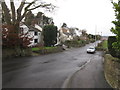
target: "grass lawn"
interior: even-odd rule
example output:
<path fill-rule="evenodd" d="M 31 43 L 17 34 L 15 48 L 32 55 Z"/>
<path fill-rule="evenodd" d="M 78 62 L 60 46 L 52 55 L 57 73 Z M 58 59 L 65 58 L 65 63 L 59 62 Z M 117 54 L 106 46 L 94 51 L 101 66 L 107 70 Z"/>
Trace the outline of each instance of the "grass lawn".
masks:
<path fill-rule="evenodd" d="M 107 40 L 104 40 L 102 43 L 102 47 L 105 49 L 109 48 L 108 47 L 107 42 Z"/>
<path fill-rule="evenodd" d="M 41 49 L 36 47 L 31 49 L 33 50 L 31 51 L 37 51 Z"/>
<path fill-rule="evenodd" d="M 51 49 L 56 48 L 58 47 L 44 47 L 44 49 Z"/>
<path fill-rule="evenodd" d="M 58 48 L 56 47 L 44 47 L 40 48 L 38 47 L 34 47 L 33 49 L 32 47 L 32 51 L 36 51 L 44 49 L 49 49 Z"/>

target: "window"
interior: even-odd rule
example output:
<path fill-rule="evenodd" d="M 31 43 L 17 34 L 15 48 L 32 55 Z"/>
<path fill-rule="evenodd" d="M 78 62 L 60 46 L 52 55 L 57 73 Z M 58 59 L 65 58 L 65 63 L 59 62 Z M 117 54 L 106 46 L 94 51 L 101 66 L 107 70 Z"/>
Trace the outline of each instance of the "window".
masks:
<path fill-rule="evenodd" d="M 23 27 L 20 27 L 20 30 L 23 30 Z"/>
<path fill-rule="evenodd" d="M 38 32 L 34 32 L 34 35 L 38 35 Z"/>
<path fill-rule="evenodd" d="M 20 33 L 22 33 L 24 29 L 22 28 L 24 27 L 20 27 Z"/>
<path fill-rule="evenodd" d="M 34 43 L 38 43 L 38 39 L 34 39 Z"/>

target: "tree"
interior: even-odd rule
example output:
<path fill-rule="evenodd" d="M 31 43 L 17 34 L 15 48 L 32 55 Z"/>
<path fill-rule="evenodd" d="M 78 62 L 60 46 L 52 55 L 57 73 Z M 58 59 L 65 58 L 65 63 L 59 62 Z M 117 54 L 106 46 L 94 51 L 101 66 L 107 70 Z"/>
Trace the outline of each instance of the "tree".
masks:
<path fill-rule="evenodd" d="M 43 18 L 43 23 L 44 25 L 53 24 L 54 23 L 52 19 L 53 18 L 50 18 L 44 15 Z"/>
<path fill-rule="evenodd" d="M 40 7 L 41 8 L 42 8 L 46 9 L 50 11 L 54 9 L 56 7 L 50 3 L 50 4 L 47 3 L 40 0 L 34 0 L 29 3 L 25 0 L 21 0 L 20 5 L 16 10 L 16 8 L 14 3 L 15 1 L 14 0 L 10 0 L 10 7 L 9 9 L 5 1 L 6 0 L 2 0 L 1 4 L 4 16 L 4 19 L 7 25 L 13 25 L 15 27 L 17 34 L 19 31 L 19 25 L 22 20 L 26 15 L 29 11 L 33 10 Z"/>
<path fill-rule="evenodd" d="M 88 34 L 88 38 L 91 39 L 95 39 L 95 35 L 91 34 Z"/>
<path fill-rule="evenodd" d="M 44 45 L 47 46 L 55 46 L 53 45 L 57 43 L 57 34 L 58 30 L 57 32 L 57 26 L 51 25 L 46 25 L 45 27 L 44 25 L 43 31 L 44 41 Z"/>
<path fill-rule="evenodd" d="M 82 30 L 82 35 L 84 36 L 88 35 L 87 34 L 86 30 Z"/>
<path fill-rule="evenodd" d="M 116 36 L 116 39 L 117 41 L 113 43 L 113 47 L 114 47 L 116 51 L 120 52 L 120 1 L 118 0 L 117 4 L 116 2 L 112 2 L 115 13 L 116 18 L 114 22 L 113 20 L 112 22 L 115 26 L 116 27 L 112 27 L 111 30 Z"/>
<path fill-rule="evenodd" d="M 6 25 L 11 26 L 15 29 L 13 29 L 14 31 L 14 32 L 17 36 L 18 38 L 20 31 L 20 27 L 19 29 L 20 23 L 25 17 L 29 12 L 37 8 L 43 8 L 47 10 L 51 11 L 56 7 L 50 3 L 49 4 L 45 2 L 44 2 L 41 0 L 34 0 L 28 3 L 26 0 L 20 0 L 22 1 L 18 0 L 20 1 L 20 6 L 19 4 L 18 8 L 16 8 L 14 3 L 18 1 L 10 0 L 10 8 L 8 8 L 9 6 L 8 7 L 5 1 L 6 0 L 2 0 L 1 4 L 2 8 L 3 15 L 4 17 L 4 21 Z M 16 44 L 19 46 L 15 47 L 16 48 L 20 47 L 20 44 Z M 9 29 L 11 29 L 7 31 L 9 31 L 12 29 L 8 28 Z M 15 40 L 17 40 L 16 38 Z"/>
<path fill-rule="evenodd" d="M 36 16 L 36 18 L 42 18 L 43 13 L 42 12 L 38 12 Z"/>
<path fill-rule="evenodd" d="M 31 25 L 33 20 L 34 20 L 34 14 L 30 11 L 26 14 L 25 19 L 26 20 L 24 20 L 26 25 L 30 26 Z"/>
<path fill-rule="evenodd" d="M 51 24 L 54 23 L 52 18 L 45 16 L 44 13 L 40 12 L 39 11 L 35 17 L 35 21 L 43 27 L 45 25 Z"/>
<path fill-rule="evenodd" d="M 62 23 L 64 24 L 60 27 L 67 27 L 67 24 L 66 23 Z"/>
<path fill-rule="evenodd" d="M 28 46 L 32 43 L 29 42 L 33 39 L 32 38 L 31 36 L 30 38 L 28 32 L 24 33 L 22 29 L 21 31 L 18 36 L 18 33 L 17 35 L 14 29 L 14 28 L 13 24 L 12 26 L 8 25 L 10 26 L 6 25 L 2 25 L 2 42 L 3 40 L 2 44 L 3 48 L 13 48 L 19 46 L 21 46 L 19 47 L 23 49 L 24 48 L 30 47 Z"/>

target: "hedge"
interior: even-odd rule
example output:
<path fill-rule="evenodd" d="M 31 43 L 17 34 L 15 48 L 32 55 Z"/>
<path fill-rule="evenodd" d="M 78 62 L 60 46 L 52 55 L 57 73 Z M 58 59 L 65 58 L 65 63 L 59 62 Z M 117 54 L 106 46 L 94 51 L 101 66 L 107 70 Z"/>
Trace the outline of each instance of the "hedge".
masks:
<path fill-rule="evenodd" d="M 113 57 L 117 57 L 120 58 L 120 52 L 115 51 L 115 47 L 114 49 L 112 44 L 117 41 L 115 36 L 109 36 L 108 39 L 108 48 L 109 52 Z"/>

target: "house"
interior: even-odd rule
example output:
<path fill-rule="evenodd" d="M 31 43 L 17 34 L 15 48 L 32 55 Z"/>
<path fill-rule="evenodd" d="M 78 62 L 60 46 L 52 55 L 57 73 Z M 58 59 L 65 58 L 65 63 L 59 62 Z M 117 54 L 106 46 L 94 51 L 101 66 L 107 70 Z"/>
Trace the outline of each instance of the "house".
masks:
<path fill-rule="evenodd" d="M 81 30 L 80 30 L 76 28 L 71 28 L 65 27 L 61 27 L 59 31 L 60 33 L 60 38 L 59 36 L 60 42 L 65 42 L 67 40 L 72 40 L 77 38 L 81 36 L 82 34 Z"/>
<path fill-rule="evenodd" d="M 108 37 L 110 36 L 103 36 L 102 35 L 101 40 L 108 40 Z"/>
<path fill-rule="evenodd" d="M 39 25 L 35 24 L 35 26 L 30 26 L 29 29 L 29 33 L 32 37 L 33 35 L 33 40 L 31 41 L 31 45 L 29 46 L 34 46 L 40 43 L 41 39 L 41 33 L 42 29 Z"/>
<path fill-rule="evenodd" d="M 69 28 L 65 27 L 61 27 L 63 28 L 60 28 L 59 33 L 60 33 L 60 37 L 59 38 L 60 42 L 65 42 L 67 40 L 72 40 L 73 38 L 71 34 L 70 33 Z"/>
<path fill-rule="evenodd" d="M 27 33 L 28 31 L 28 35 L 31 39 L 32 36 L 33 40 L 32 39 L 31 44 L 28 46 L 34 46 L 40 43 L 41 38 L 41 34 L 42 28 L 38 25 L 37 24 L 30 26 L 24 25 L 26 24 L 21 24 L 20 27 L 21 31 L 22 29 L 24 33 Z"/>
<path fill-rule="evenodd" d="M 71 34 L 73 38 L 78 37 L 80 37 L 82 34 L 81 30 L 80 30 L 77 28 L 71 27 L 73 28 L 69 28 L 70 34 Z"/>

